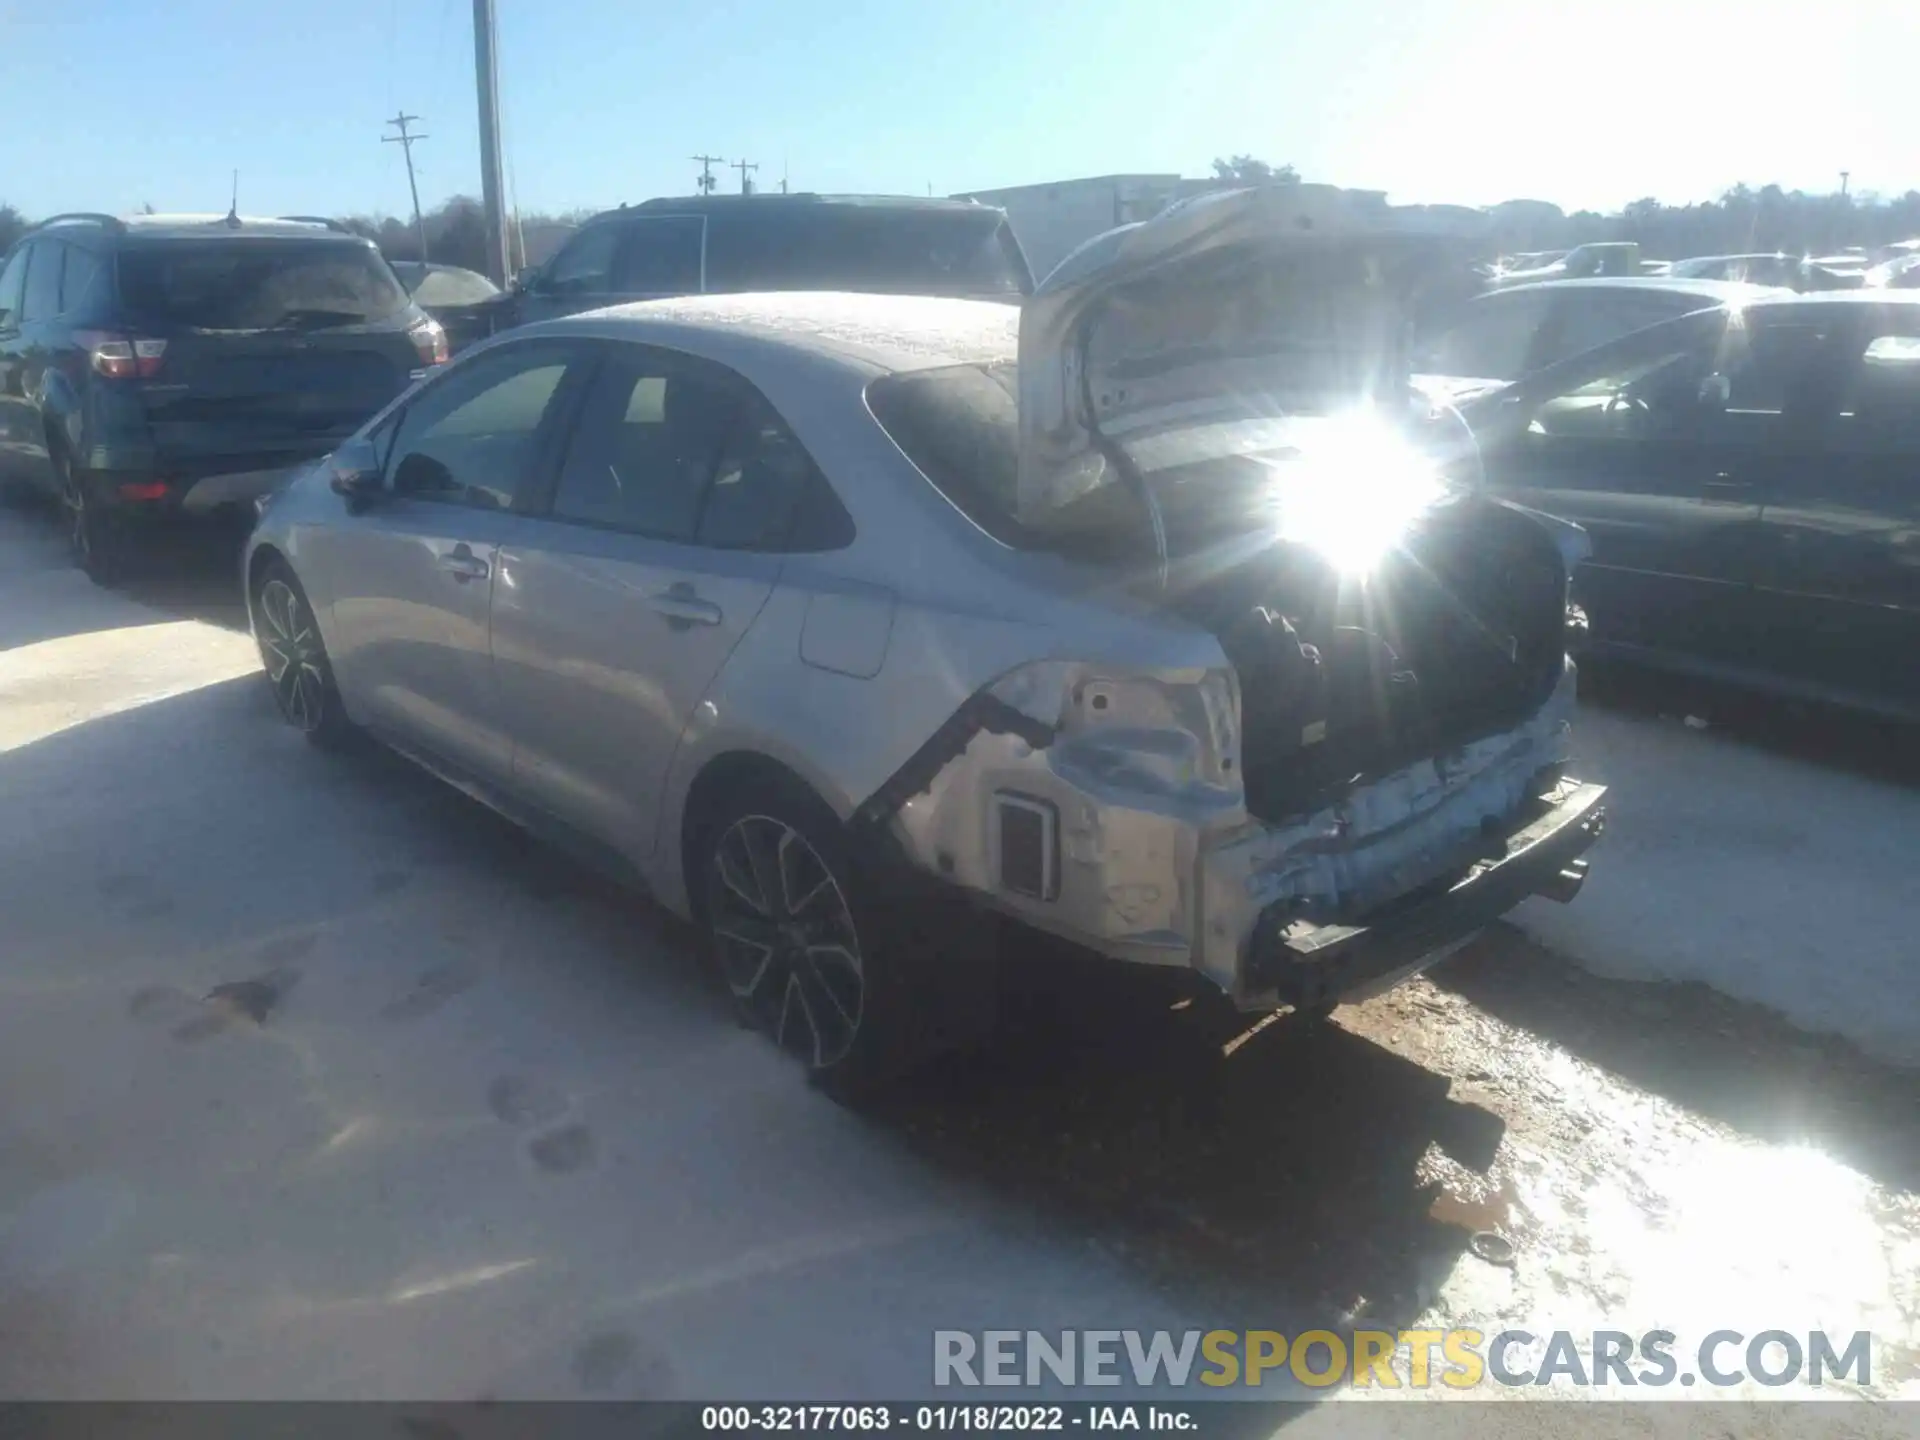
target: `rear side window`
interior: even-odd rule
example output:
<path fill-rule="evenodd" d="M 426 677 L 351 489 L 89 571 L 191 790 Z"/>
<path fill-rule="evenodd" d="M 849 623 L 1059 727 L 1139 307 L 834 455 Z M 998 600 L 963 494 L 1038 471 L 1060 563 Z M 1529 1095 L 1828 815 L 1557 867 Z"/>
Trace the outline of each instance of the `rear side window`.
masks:
<path fill-rule="evenodd" d="M 63 253 L 66 247 L 57 242 L 42 239 L 32 245 L 24 298 L 22 318 L 29 322 L 51 318 L 61 313 L 60 293 Z"/>
<path fill-rule="evenodd" d="M 707 239 L 707 289 L 717 293 L 769 290 L 833 290 L 972 298 L 1018 297 L 1029 287 L 1024 265 L 1010 231 L 998 212 L 930 209 L 922 210 L 840 204 L 805 205 L 770 201 L 764 210 L 748 205 L 711 214 Z"/>
<path fill-rule="evenodd" d="M 405 310 L 409 298 L 372 247 L 350 242 L 312 242 L 301 240 L 227 239 L 158 242 L 121 249 L 117 263 L 122 306 L 132 318 L 149 325 L 220 331 L 310 328 L 368 323 L 387 319 Z"/>
<path fill-rule="evenodd" d="M 100 257 L 93 252 L 77 246 L 67 246 L 62 282 L 61 305 L 63 313 L 79 310 L 99 298 L 97 291 L 104 274 L 104 267 Z"/>
<path fill-rule="evenodd" d="M 700 514 L 696 538 L 701 545 L 726 549 L 767 550 L 785 548 L 792 533 L 796 509 L 806 500 L 819 520 L 838 507 L 804 447 L 759 394 L 745 395 L 726 442 Z M 798 548 L 836 548 L 815 535 L 803 540 Z"/>
<path fill-rule="evenodd" d="M 1018 415 L 1016 365 L 1009 362 L 986 365 L 960 365 L 889 375 L 873 381 L 866 392 L 869 408 L 894 442 L 941 493 L 986 532 L 1006 544 L 1024 548 L 1032 542 L 1015 519 L 1018 459 Z"/>

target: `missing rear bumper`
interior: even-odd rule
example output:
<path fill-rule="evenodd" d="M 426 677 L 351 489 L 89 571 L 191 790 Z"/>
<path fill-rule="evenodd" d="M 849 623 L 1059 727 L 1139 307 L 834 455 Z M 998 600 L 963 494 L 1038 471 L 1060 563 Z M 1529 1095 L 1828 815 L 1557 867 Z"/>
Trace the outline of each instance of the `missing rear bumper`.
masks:
<path fill-rule="evenodd" d="M 1568 781 L 1549 797 L 1547 810 L 1507 836 L 1502 855 L 1481 863 L 1446 889 L 1398 902 L 1361 924 L 1314 924 L 1295 918 L 1287 907 L 1275 906 L 1261 915 L 1248 950 L 1242 1008 L 1263 1009 L 1285 1004 L 1310 1010 L 1374 993 L 1438 961 L 1532 894 L 1566 902 L 1579 890 L 1586 874 L 1585 852 L 1600 838 L 1605 822 L 1603 786 Z"/>

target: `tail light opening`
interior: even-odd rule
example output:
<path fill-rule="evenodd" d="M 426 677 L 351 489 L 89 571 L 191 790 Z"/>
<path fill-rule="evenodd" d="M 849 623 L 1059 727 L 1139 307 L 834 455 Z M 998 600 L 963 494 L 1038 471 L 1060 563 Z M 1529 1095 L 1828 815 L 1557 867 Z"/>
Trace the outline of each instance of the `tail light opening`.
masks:
<path fill-rule="evenodd" d="M 159 373 L 168 347 L 167 340 L 135 337 L 107 331 L 78 331 L 75 338 L 87 350 L 91 368 L 103 377 L 115 379 L 151 379 Z"/>
<path fill-rule="evenodd" d="M 428 319 L 410 329 L 409 334 L 423 365 L 432 365 L 444 363 L 449 359 L 450 352 L 446 332 L 438 322 Z"/>

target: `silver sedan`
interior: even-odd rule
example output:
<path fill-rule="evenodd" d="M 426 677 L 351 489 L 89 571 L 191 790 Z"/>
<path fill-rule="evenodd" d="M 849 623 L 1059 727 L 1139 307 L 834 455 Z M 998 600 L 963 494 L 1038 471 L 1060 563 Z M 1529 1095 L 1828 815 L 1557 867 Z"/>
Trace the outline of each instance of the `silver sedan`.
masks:
<path fill-rule="evenodd" d="M 701 928 L 741 1010 L 824 1078 L 851 1088 L 975 1032 L 991 958 L 976 919 L 1012 917 L 1126 964 L 1172 968 L 1244 1010 L 1317 1009 L 1416 972 L 1531 892 L 1571 898 L 1600 825 L 1599 790 L 1565 778 L 1572 670 L 1564 655 L 1569 528 L 1447 487 L 1353 401 L 1404 368 L 1389 307 L 1420 251 L 1408 217 L 1348 214 L 1344 197 L 1306 186 L 1213 198 L 1090 243 L 1024 305 L 853 295 L 736 296 L 632 305 L 514 331 L 446 365 L 265 507 L 244 561 L 252 620 L 281 714 L 319 743 L 371 734 L 501 811 L 640 885 Z"/>

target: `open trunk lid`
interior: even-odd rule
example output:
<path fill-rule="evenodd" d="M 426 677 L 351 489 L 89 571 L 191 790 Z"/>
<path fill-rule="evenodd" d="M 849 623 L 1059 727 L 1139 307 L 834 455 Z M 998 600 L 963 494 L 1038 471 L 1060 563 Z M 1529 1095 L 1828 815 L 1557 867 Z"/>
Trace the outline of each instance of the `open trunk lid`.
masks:
<path fill-rule="evenodd" d="M 1154 219 L 1099 235 L 1061 262 L 1023 307 L 1019 344 L 1018 520 L 1036 533 L 1083 534 L 1122 525 L 1144 498 L 1208 459 L 1295 449 L 1302 427 L 1372 406 L 1406 407 L 1409 394 L 1410 317 L 1423 292 L 1467 260 L 1469 236 L 1425 207 L 1394 207 L 1375 197 L 1315 184 L 1210 193 L 1175 205 Z"/>

